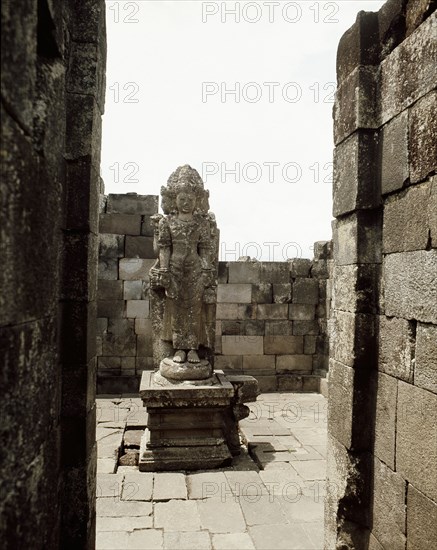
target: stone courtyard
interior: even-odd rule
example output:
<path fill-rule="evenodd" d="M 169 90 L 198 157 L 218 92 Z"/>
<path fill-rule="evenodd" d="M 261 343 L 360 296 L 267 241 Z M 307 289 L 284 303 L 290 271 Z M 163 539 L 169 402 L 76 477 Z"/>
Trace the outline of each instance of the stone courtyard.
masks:
<path fill-rule="evenodd" d="M 195 254 L 218 245 L 218 229 L 204 188 L 190 207 L 186 190 L 167 194 L 166 223 L 154 199 L 142 212 L 128 187 L 105 202 L 101 166 L 102 117 L 105 107 L 106 45 L 105 0 L 2 2 L 2 123 L 0 344 L 2 395 L 0 405 L 2 452 L 0 479 L 0 548 L 37 550 L 208 549 L 432 550 L 437 547 L 437 78 L 436 0 L 389 0 L 377 11 L 360 11 L 337 45 L 334 129 L 332 233 L 314 249 L 314 258 L 267 262 L 240 261 L 215 263 L 205 254 L 190 278 L 196 291 L 190 299 L 190 323 L 180 315 L 182 300 L 170 278 L 169 250 L 184 245 Z M 216 354 L 215 368 L 231 378 L 226 403 L 205 403 L 203 415 L 215 410 L 235 431 L 210 426 L 205 436 L 212 453 L 236 439 L 240 419 L 241 453 L 229 453 L 217 469 L 163 470 L 161 461 L 153 471 L 140 473 L 142 436 L 147 451 L 163 450 L 181 422 L 161 422 L 160 411 L 148 403 L 149 419 L 138 392 L 140 377 L 163 366 L 154 356 L 165 349 L 162 342 L 173 347 L 173 380 L 181 367 L 195 371 Z M 155 322 L 165 299 L 180 334 L 191 325 L 194 344 L 178 344 Z M 250 378 L 262 392 L 256 402 L 236 396 Z M 202 430 L 193 410 L 183 418 L 189 435 Z M 172 200 L 181 201 L 181 218 L 172 215 Z M 218 288 L 216 313 L 212 297 L 216 267 Z M 198 319 L 205 321 L 208 331 L 194 328 Z M 178 240 L 177 226 L 191 228 Z M 160 331 L 160 348 L 151 337 Z M 186 272 L 178 278 L 186 291 Z M 143 198 L 151 191 L 144 181 Z"/>
<path fill-rule="evenodd" d="M 97 533 L 96 546 L 98 550 L 139 549 L 235 550 L 264 549 L 306 550 L 323 548 L 323 516 L 325 493 L 327 400 L 321 395 L 314 393 L 263 393 L 250 405 L 251 415 L 240 423 L 243 451 L 230 467 L 198 472 L 140 472 L 136 465 L 119 465 L 135 445 L 136 435 L 148 420 L 137 395 L 117 395 L 99 396 L 97 403 L 98 470 L 97 477 Z"/>

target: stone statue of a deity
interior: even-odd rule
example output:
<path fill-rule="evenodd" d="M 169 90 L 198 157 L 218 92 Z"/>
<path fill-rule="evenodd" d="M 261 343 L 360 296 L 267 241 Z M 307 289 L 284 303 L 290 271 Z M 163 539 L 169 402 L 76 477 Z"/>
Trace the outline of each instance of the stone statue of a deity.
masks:
<path fill-rule="evenodd" d="M 160 361 L 164 360 L 160 367 L 161 374 L 180 379 L 193 377 L 200 378 L 209 376 L 213 370 L 208 360 L 213 354 L 215 331 L 215 311 L 217 276 L 218 232 L 214 216 L 209 210 L 209 192 L 204 189 L 203 181 L 197 171 L 187 165 L 178 168 L 170 177 L 166 187 L 161 187 L 162 207 L 164 215 L 154 215 L 155 231 L 154 245 L 159 259 L 150 270 L 150 279 L 152 294 L 152 320 L 154 328 L 154 338 L 160 340 L 157 347 Z"/>

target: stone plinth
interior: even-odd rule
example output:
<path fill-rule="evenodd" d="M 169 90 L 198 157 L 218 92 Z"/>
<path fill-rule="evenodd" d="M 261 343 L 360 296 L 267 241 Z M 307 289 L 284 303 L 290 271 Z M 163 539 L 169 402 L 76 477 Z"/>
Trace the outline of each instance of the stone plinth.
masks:
<path fill-rule="evenodd" d="M 256 400 L 258 393 L 258 384 L 252 376 L 234 376 L 230 379 L 226 378 L 222 371 L 216 371 L 209 379 L 204 381 L 198 380 L 194 383 L 165 379 L 159 373 L 143 372 L 140 389 L 140 396 L 148 413 L 148 424 L 141 442 L 139 466 L 140 471 L 187 470 L 208 469 L 221 467 L 231 464 L 232 456 L 240 453 L 240 444 L 238 432 L 238 420 L 247 417 L 250 409 L 242 403 Z"/>

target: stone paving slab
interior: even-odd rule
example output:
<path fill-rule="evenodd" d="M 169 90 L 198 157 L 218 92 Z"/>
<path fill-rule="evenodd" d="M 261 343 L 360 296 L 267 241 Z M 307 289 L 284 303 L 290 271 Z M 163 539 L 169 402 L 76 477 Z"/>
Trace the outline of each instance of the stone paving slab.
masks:
<path fill-rule="evenodd" d="M 135 445 L 135 433 L 121 441 L 125 430 L 140 430 L 147 423 L 147 415 L 138 396 L 99 396 L 97 403 L 97 436 L 99 452 L 97 486 L 97 550 L 139 549 L 196 550 L 281 550 L 321 550 L 323 546 L 323 512 L 326 489 L 325 477 L 326 459 L 326 399 L 318 394 L 282 393 L 261 394 L 256 403 L 251 404 L 251 415 L 240 423 L 243 443 L 247 445 L 228 468 L 199 472 L 139 472 L 138 466 L 117 466 L 116 459 L 123 445 Z"/>

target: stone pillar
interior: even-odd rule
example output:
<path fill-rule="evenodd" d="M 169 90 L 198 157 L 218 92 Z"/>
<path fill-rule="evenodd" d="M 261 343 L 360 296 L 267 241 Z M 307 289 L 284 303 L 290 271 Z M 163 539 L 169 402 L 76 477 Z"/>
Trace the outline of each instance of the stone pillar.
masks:
<path fill-rule="evenodd" d="M 437 518 L 436 387 L 431 381 L 436 366 L 429 363 L 431 334 L 435 334 L 437 293 L 435 274 L 437 270 L 436 227 L 437 197 L 432 175 L 436 169 L 435 66 L 435 15 L 427 2 L 403 2 L 389 1 L 376 13 L 359 13 L 356 22 L 340 40 L 337 61 L 338 87 L 334 112 L 334 232 L 333 304 L 329 330 L 330 344 L 328 437 L 328 489 L 325 518 L 327 548 L 426 548 L 432 546 Z"/>

